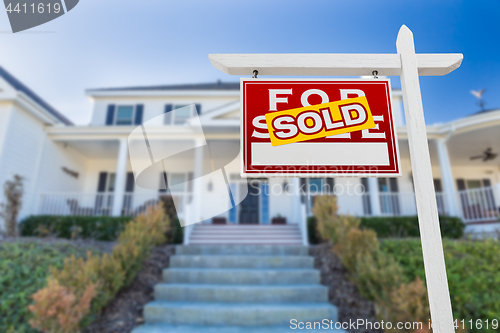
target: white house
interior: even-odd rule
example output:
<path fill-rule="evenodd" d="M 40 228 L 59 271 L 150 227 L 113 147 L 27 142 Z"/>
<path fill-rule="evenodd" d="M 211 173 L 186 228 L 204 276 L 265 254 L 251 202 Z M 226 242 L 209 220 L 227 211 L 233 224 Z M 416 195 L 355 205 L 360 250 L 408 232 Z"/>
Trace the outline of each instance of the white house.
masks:
<path fill-rule="evenodd" d="M 220 82 L 196 84 L 100 89 L 87 90 L 87 94 L 93 103 L 92 123 L 84 126 L 73 124 L 5 70 L 0 67 L 0 184 L 18 173 L 25 178 L 25 194 L 20 218 L 41 214 L 66 215 L 135 215 L 168 193 L 160 187 L 163 176 L 167 176 L 171 195 L 182 204 L 176 207 L 179 218 L 187 220 L 198 211 L 195 206 L 201 202 L 207 204 L 227 188 L 209 180 L 194 189 L 186 183 L 218 159 L 224 160 L 227 156 L 178 156 L 178 163 L 172 163 L 165 175 L 158 173 L 158 189 L 143 189 L 135 184 L 128 155 L 128 138 L 131 132 L 143 122 L 163 114 L 151 140 L 160 139 L 175 147 L 189 146 L 201 138 L 189 124 L 189 119 L 197 111 L 203 124 L 205 139 L 209 142 L 226 142 L 228 157 L 239 151 L 240 111 L 240 84 Z M 237 207 L 215 217 L 203 217 L 205 224 L 241 225 L 283 223 L 296 227 L 290 235 L 306 243 L 305 219 L 311 212 L 314 196 L 327 192 L 336 192 L 340 212 L 361 216 L 416 215 L 406 129 L 404 125 L 400 90 L 393 90 L 393 105 L 397 128 L 403 176 L 398 178 L 380 178 L 292 179 L 278 178 L 250 180 L 250 195 Z M 428 125 L 427 129 L 438 205 L 440 214 L 461 217 L 471 232 L 489 232 L 500 227 L 498 220 L 500 201 L 500 158 L 495 158 L 495 153 L 500 151 L 500 109 L 480 112 L 443 124 Z M 239 178 L 239 165 L 232 165 L 226 171 L 230 187 L 236 194 L 247 181 Z M 192 227 L 187 227 L 186 242 L 195 242 L 196 234 L 191 233 Z M 305 192 L 289 191 L 289 185 L 301 185 Z M 190 104 L 197 105 L 177 112 L 168 112 Z"/>

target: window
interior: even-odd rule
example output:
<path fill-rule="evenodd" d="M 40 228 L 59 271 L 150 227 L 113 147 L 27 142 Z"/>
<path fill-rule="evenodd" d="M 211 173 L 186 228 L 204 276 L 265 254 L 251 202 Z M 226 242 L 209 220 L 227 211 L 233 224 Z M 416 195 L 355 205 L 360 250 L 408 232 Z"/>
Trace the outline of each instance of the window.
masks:
<path fill-rule="evenodd" d="M 317 194 L 334 193 L 334 179 L 332 178 L 311 178 L 309 179 L 308 180 L 308 186 L 309 192 L 313 194 Z"/>
<path fill-rule="evenodd" d="M 117 107 L 115 124 L 118 125 L 133 125 L 134 107 L 132 106 L 119 106 Z"/>
<path fill-rule="evenodd" d="M 186 124 L 191 117 L 192 115 L 192 110 L 191 106 L 179 105 L 180 106 L 175 106 L 174 117 L 174 124 L 177 125 L 181 125 Z"/>
<path fill-rule="evenodd" d="M 168 176 L 170 176 L 168 180 L 170 192 L 174 193 L 177 192 L 184 192 L 185 190 L 186 183 L 187 179 L 187 175 L 183 173 L 173 173 Z"/>
<path fill-rule="evenodd" d="M 387 193 L 388 192 L 398 192 L 398 188 L 397 179 L 395 178 L 378 178 L 378 184 L 380 193 L 381 192 Z"/>
<path fill-rule="evenodd" d="M 115 182 L 116 174 L 114 173 L 110 173 L 108 178 L 107 187 L 107 192 L 114 192 L 115 186 Z"/>
<path fill-rule="evenodd" d="M 165 125 L 182 125 L 186 124 L 193 115 L 194 111 L 193 105 L 175 105 L 167 104 L 165 108 L 165 116 L 164 121 Z"/>

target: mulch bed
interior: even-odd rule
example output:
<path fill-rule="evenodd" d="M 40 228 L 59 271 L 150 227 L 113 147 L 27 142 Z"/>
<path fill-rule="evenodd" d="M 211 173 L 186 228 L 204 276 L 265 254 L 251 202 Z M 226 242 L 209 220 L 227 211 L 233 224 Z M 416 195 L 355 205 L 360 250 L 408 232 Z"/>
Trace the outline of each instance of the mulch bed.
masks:
<path fill-rule="evenodd" d="M 170 258 L 175 252 L 175 247 L 171 245 L 158 246 L 154 248 L 150 257 L 144 262 L 141 270 L 133 281 L 131 285 L 119 292 L 112 302 L 105 307 L 98 318 L 86 329 L 85 333 L 130 333 L 134 327 L 141 325 L 144 321 L 142 314 L 144 305 L 154 299 L 154 286 L 162 281 L 162 272 L 164 268 L 168 267 Z"/>
<path fill-rule="evenodd" d="M 311 247 L 311 254 L 315 259 L 315 268 L 321 271 L 321 283 L 329 288 L 329 301 L 337 307 L 339 316 L 338 321 L 342 323 L 351 321 L 355 322 L 358 318 L 367 321 L 376 322 L 374 304 L 370 301 L 361 296 L 357 288 L 347 277 L 347 271 L 340 260 L 332 251 L 331 244 L 327 243 L 322 244 Z M 382 333 L 384 330 L 374 330 L 361 329 L 348 329 L 347 332 L 366 333 Z"/>

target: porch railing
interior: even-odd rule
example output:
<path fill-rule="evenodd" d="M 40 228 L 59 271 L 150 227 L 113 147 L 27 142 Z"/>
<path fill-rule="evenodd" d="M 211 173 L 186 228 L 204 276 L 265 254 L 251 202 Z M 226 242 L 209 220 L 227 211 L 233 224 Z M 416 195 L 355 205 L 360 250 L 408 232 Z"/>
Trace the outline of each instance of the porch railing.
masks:
<path fill-rule="evenodd" d="M 112 214 L 115 195 L 111 192 L 95 193 L 67 192 L 63 193 L 45 193 L 41 194 L 38 206 L 37 215 L 67 215 L 90 216 L 111 216 Z M 155 192 L 153 193 L 128 193 L 124 194 L 122 207 L 120 213 L 123 216 L 136 216 L 147 210 L 147 208 L 157 204 L 166 196 L 173 197 L 176 204 L 175 207 L 179 218 L 183 217 L 185 210 L 185 205 L 190 196 L 188 193 L 161 193 Z"/>
<path fill-rule="evenodd" d="M 500 206 L 500 198 L 499 187 L 485 187 L 483 188 L 460 191 L 458 192 L 458 196 L 462 212 L 464 222 L 471 222 L 494 221 L 498 219 Z"/>
<path fill-rule="evenodd" d="M 404 216 L 417 215 L 415 196 L 413 192 L 392 192 L 387 193 L 379 193 L 380 211 L 380 216 Z M 339 213 L 357 216 L 374 216 L 374 211 L 371 202 L 370 194 L 364 193 L 360 195 L 352 194 L 346 194 L 336 195 Z M 448 215 L 444 193 L 436 193 L 436 197 L 439 215 Z M 314 197 L 317 195 L 324 195 L 328 193 L 307 193 L 307 209 L 308 215 L 312 215 L 312 208 L 314 204 Z"/>

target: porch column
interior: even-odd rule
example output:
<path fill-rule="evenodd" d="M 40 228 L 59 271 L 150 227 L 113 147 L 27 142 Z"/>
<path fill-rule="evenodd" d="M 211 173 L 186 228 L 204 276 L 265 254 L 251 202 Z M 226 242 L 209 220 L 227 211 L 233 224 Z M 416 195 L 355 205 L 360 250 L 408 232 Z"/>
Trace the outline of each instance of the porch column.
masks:
<path fill-rule="evenodd" d="M 448 214 L 451 216 L 458 216 L 459 212 L 455 186 L 452 171 L 445 139 L 435 139 L 436 144 L 440 166 L 443 188 L 445 195 Z"/>
<path fill-rule="evenodd" d="M 367 177 L 368 183 L 369 198 L 370 200 L 371 212 L 372 216 L 380 216 L 381 214 L 381 208 L 379 191 L 378 182 L 378 178 L 372 177 L 368 178 Z"/>
<path fill-rule="evenodd" d="M 202 212 L 202 203 L 203 183 L 202 179 L 203 173 L 203 151 L 204 139 L 195 139 L 195 146 L 197 147 L 195 150 L 193 173 L 193 198 L 191 208 L 192 206 L 192 210 L 189 215 L 191 220 L 187 223 L 191 223 L 199 221 L 203 219 Z"/>
<path fill-rule="evenodd" d="M 113 199 L 114 197 L 113 203 L 112 216 L 121 216 L 121 212 L 123 205 L 124 195 L 125 191 L 126 175 L 126 170 L 128 153 L 127 140 L 126 138 L 119 138 L 119 146 L 117 163 L 116 170 L 115 185 Z"/>

